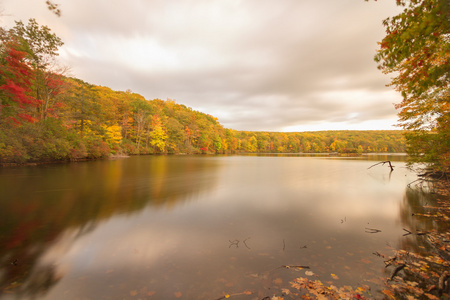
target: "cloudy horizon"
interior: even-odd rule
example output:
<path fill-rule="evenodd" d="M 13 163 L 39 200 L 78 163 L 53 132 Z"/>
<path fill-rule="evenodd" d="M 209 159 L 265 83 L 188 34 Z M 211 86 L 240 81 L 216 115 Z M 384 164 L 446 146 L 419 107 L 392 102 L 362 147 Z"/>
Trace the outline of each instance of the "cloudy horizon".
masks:
<path fill-rule="evenodd" d="M 33 17 L 41 25 L 46 25 L 66 43 L 60 50 L 59 62 L 71 68 L 70 75 L 93 84 L 110 87 L 114 90 L 131 90 L 142 95 L 147 99 L 173 99 L 178 103 L 217 117 L 224 127 L 238 130 L 259 131 L 375 130 L 396 129 L 397 116 L 393 103 L 401 102 L 401 96 L 390 87 L 386 87 L 390 77 L 381 73 L 373 59 L 378 43 L 384 36 L 382 20 L 400 12 L 394 1 L 373 2 L 342 0 L 338 1 L 284 0 L 262 3 L 252 0 L 137 0 L 124 2 L 117 0 L 57 0 L 63 13 L 59 18 L 46 9 L 45 0 L 0 0 L 0 8 L 3 12 L 0 27 L 14 27 L 14 20 L 26 21 Z"/>

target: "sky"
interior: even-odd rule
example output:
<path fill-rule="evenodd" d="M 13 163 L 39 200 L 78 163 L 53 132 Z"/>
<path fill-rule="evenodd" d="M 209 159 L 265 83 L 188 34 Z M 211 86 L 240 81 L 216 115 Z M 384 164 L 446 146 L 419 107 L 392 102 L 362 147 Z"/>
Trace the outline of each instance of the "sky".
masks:
<path fill-rule="evenodd" d="M 14 20 L 26 21 L 33 17 L 41 25 L 46 25 L 66 43 L 59 50 L 59 63 L 70 68 L 69 75 L 97 85 L 107 86 L 115 90 L 130 90 L 149 99 L 172 99 L 193 109 L 215 116 L 225 128 L 254 131 L 382 130 L 396 129 L 397 118 L 394 104 L 401 102 L 401 96 L 391 87 L 386 87 L 391 77 L 381 73 L 373 59 L 384 32 L 382 20 L 400 11 L 393 0 L 378 1 L 348 0 L 98 0 L 56 0 L 63 14 L 59 18 L 48 10 L 44 0 L 0 0 L 0 26 L 9 28 L 14 26 Z"/>

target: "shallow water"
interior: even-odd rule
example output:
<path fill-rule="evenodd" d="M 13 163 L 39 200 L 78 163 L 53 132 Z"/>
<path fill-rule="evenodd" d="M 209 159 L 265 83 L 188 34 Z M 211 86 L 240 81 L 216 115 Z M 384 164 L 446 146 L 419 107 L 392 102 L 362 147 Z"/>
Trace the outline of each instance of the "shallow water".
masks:
<path fill-rule="evenodd" d="M 429 227 L 434 224 L 418 223 L 409 217 L 418 204 L 417 195 L 408 190 L 407 184 L 415 180 L 417 176 L 405 168 L 405 157 L 384 155 L 346 158 L 324 156 L 276 155 L 249 156 L 145 156 L 114 160 L 0 169 L 0 298 L 5 299 L 218 299 L 224 295 L 251 291 L 251 295 L 236 296 L 232 299 L 260 299 L 274 294 L 282 288 L 291 288 L 289 283 L 294 277 L 306 276 L 336 285 L 370 285 L 375 296 L 385 269 L 383 260 L 372 254 L 377 251 L 387 253 L 393 249 L 418 247 L 418 241 L 404 235 L 403 228 Z M 391 173 L 387 165 L 368 168 L 379 161 L 389 160 L 394 161 L 395 171 Z M 284 266 L 307 266 L 311 269 L 284 268 Z"/>

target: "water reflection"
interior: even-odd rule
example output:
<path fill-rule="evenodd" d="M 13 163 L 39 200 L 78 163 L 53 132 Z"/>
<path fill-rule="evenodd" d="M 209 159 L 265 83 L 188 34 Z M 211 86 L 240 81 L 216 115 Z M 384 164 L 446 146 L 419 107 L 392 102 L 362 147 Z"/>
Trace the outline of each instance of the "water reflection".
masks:
<path fill-rule="evenodd" d="M 403 232 L 398 217 L 405 208 L 400 206 L 406 184 L 416 179 L 400 162 L 391 177 L 387 168 L 366 169 L 374 162 L 363 159 L 328 159 L 309 157 L 227 156 L 207 157 L 162 157 L 135 157 L 123 160 L 0 170 L 1 214 L 0 260 L 1 266 L 0 283 L 4 299 L 14 298 L 71 299 L 151 298 L 160 299 L 215 299 L 226 293 L 240 292 L 250 289 L 260 298 L 269 296 L 271 287 L 289 287 L 289 281 L 296 276 L 305 276 L 305 271 L 287 270 L 279 267 L 285 265 L 307 265 L 323 281 L 332 281 L 331 273 L 339 275 L 338 284 L 358 284 L 381 273 L 383 262 L 370 256 L 372 252 L 396 245 Z M 381 231 L 375 234 L 367 233 L 366 228 L 375 228 Z"/>
<path fill-rule="evenodd" d="M 69 245 L 80 237 L 93 231 L 99 222 L 118 214 L 130 215 L 148 206 L 170 209 L 176 201 L 188 201 L 212 187 L 216 180 L 215 173 L 220 165 L 214 162 L 193 157 L 186 159 L 168 158 L 163 155 L 150 158 L 92 162 L 6 169 L 0 169 L 0 294 L 13 291 L 21 298 L 27 295 L 39 295 L 47 291 L 60 280 L 61 275 L 57 273 L 51 260 L 44 263 L 40 261 L 51 245 L 69 240 Z"/>
<path fill-rule="evenodd" d="M 439 196 L 430 192 L 414 188 L 407 188 L 403 200 L 400 204 L 400 217 L 402 225 L 405 229 L 405 234 L 400 240 L 402 249 L 422 253 L 425 251 L 429 251 L 431 247 L 426 235 L 418 235 L 414 233 L 419 232 L 425 232 L 435 230 L 439 233 L 448 231 L 449 227 L 448 222 L 446 222 L 441 219 L 433 217 L 433 215 L 440 212 L 436 208 L 440 206 L 437 202 L 439 200 Z M 408 234 L 407 230 L 413 234 Z"/>

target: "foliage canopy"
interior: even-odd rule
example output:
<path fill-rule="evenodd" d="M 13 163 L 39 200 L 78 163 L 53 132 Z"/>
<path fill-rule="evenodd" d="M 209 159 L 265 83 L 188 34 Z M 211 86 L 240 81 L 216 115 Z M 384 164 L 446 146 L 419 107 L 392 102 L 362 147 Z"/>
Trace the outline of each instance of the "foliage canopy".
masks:
<path fill-rule="evenodd" d="M 405 9 L 399 14 L 383 21 L 386 31 L 386 35 L 380 43 L 380 47 L 375 57 L 380 69 L 385 73 L 390 73 L 394 75 L 390 85 L 400 92 L 403 98 L 402 102 L 395 106 L 399 111 L 400 126 L 409 131 L 407 135 L 408 149 L 412 163 L 424 163 L 436 171 L 447 173 L 450 172 L 450 97 L 449 90 L 450 72 L 450 0 L 396 0 L 397 4 Z"/>

